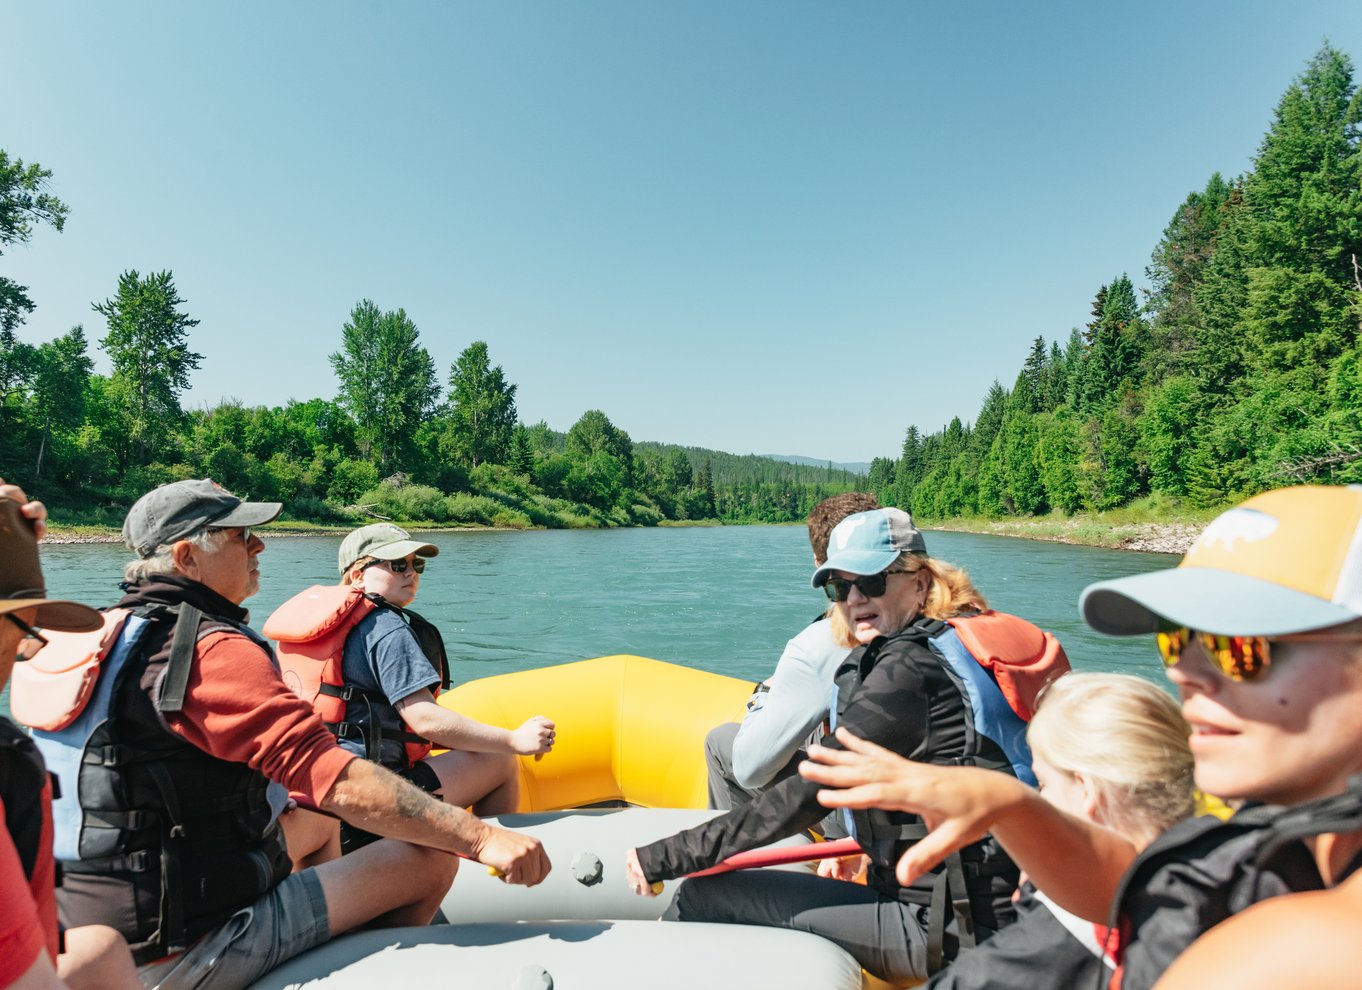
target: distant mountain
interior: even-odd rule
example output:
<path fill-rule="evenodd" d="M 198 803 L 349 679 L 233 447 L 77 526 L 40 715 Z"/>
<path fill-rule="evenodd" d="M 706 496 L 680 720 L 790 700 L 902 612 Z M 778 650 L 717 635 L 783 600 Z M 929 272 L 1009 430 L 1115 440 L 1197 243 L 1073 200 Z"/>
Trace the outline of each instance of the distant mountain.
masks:
<path fill-rule="evenodd" d="M 767 454 L 758 456 L 773 460 L 794 464 L 817 467 L 826 467 L 830 464 L 832 468 L 843 470 L 857 474 L 868 475 L 870 468 L 870 464 L 866 462 L 832 462 L 825 460 L 795 455 L 777 455 Z"/>

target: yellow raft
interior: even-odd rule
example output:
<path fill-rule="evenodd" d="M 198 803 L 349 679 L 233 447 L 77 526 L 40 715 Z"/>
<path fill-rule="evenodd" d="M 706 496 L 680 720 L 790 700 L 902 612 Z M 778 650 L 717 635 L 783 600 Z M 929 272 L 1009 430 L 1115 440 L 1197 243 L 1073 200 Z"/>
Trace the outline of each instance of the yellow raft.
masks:
<path fill-rule="evenodd" d="M 741 721 L 753 683 L 638 656 L 615 655 L 528 671 L 494 676 L 467 683 L 442 694 L 440 704 L 490 725 L 516 726 L 534 715 L 555 719 L 557 738 L 555 750 L 540 760 L 520 758 L 521 812 L 558 810 L 616 804 L 647 808 L 706 808 L 707 794 L 703 749 L 705 734 L 722 722 Z"/>
<path fill-rule="evenodd" d="M 642 985 L 654 990 L 735 990 L 771 986 L 850 990 L 883 985 L 863 975 L 853 958 L 833 943 L 807 933 L 749 926 L 656 923 L 678 884 L 667 884 L 659 898 L 641 898 L 630 891 L 622 868 L 627 851 L 714 817 L 707 805 L 704 737 L 716 724 L 741 720 L 752 683 L 636 656 L 617 655 L 472 681 L 443 694 L 440 703 L 487 724 L 514 726 L 539 713 L 554 719 L 558 730 L 555 750 L 541 759 L 520 757 L 521 813 L 501 817 L 498 823 L 539 837 L 555 868 L 535 888 L 511 887 L 466 862 L 441 907 L 448 924 L 346 935 L 288 962 L 254 985 L 255 990 L 368 988 L 396 980 L 407 986 L 455 985 L 472 990 L 631 990 Z M 797 836 L 778 845 L 809 842 Z"/>

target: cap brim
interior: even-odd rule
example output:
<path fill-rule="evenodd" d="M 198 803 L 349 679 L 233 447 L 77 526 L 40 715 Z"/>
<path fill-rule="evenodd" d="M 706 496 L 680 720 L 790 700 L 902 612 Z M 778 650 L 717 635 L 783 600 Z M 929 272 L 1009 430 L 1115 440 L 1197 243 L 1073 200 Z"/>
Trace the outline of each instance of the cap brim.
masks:
<path fill-rule="evenodd" d="M 248 527 L 259 526 L 273 521 L 280 515 L 283 505 L 278 502 L 243 502 L 227 514 L 212 521 L 211 526 L 215 528 Z"/>
<path fill-rule="evenodd" d="M 409 555 L 414 554 L 423 557 L 433 557 L 439 554 L 438 548 L 432 544 L 411 540 L 403 540 L 368 550 L 365 555 L 377 559 L 388 561 L 401 559 Z"/>
<path fill-rule="evenodd" d="M 846 550 L 830 556 L 814 573 L 810 583 L 816 588 L 823 586 L 832 572 L 839 571 L 859 575 L 877 574 L 892 565 L 901 555 L 899 551 L 885 550 Z"/>
<path fill-rule="evenodd" d="M 102 627 L 103 619 L 100 613 L 93 608 L 77 602 L 66 600 L 34 599 L 7 599 L 0 602 L 0 614 L 36 607 L 37 611 L 33 624 L 39 628 L 67 632 L 84 632 L 93 631 Z"/>
<path fill-rule="evenodd" d="M 1181 567 L 1097 583 L 1085 589 L 1079 603 L 1083 618 L 1095 630 L 1112 635 L 1125 636 L 1153 633 L 1170 624 L 1221 634 L 1274 636 L 1313 630 L 1352 621 L 1360 616 L 1346 607 L 1274 583 L 1213 568 Z"/>

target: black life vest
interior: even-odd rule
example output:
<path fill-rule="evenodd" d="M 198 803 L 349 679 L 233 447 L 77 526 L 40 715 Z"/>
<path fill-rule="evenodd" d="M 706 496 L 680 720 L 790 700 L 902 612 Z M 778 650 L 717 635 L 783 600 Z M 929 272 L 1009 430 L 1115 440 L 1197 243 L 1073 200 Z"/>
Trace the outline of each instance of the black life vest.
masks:
<path fill-rule="evenodd" d="M 919 815 L 871 808 L 853 813 L 854 834 L 872 860 L 866 882 L 888 897 L 928 908 L 928 971 L 937 972 L 961 949 L 975 946 L 977 927 L 997 931 L 1016 918 L 1009 900 L 1019 881 L 1019 869 L 990 835 L 949 856 L 945 862 L 907 887 L 899 885 L 892 867 L 907 849 L 927 834 Z M 1001 745 L 976 729 L 976 719 L 965 684 L 930 641 L 950 628 L 938 621 L 924 620 L 893 636 L 880 638 L 853 652 L 836 674 L 838 721 L 862 682 L 879 663 L 931 664 L 942 672 L 957 691 L 965 723 L 965 740 L 954 752 L 934 751 L 930 742 L 922 758 L 937 765 L 971 765 L 1015 776 L 1013 763 Z M 996 705 L 1008 706 L 995 683 Z"/>
<path fill-rule="evenodd" d="M 1209 815 L 1179 823 L 1148 846 L 1127 872 L 1118 889 L 1110 924 L 1122 931 L 1120 990 L 1145 990 L 1152 987 L 1177 956 L 1213 926 L 1257 902 L 1281 894 L 1323 889 L 1324 884 L 1311 851 L 1299 840 L 1329 832 L 1350 832 L 1362 829 L 1362 777 L 1358 775 L 1343 794 L 1287 808 L 1259 805 L 1245 808 L 1224 822 Z"/>
<path fill-rule="evenodd" d="M 4 807 L 4 826 L 19 858 L 50 955 L 54 960 L 59 947 L 55 886 L 59 881 L 51 850 L 51 798 L 57 787 L 57 780 L 47 772 L 41 755 L 29 737 L 7 719 L 0 718 L 0 799 Z M 18 891 L 2 891 L 0 896 L 19 897 Z"/>
<path fill-rule="evenodd" d="M 170 731 L 163 716 L 181 709 L 198 639 L 218 631 L 245 636 L 273 657 L 267 642 L 235 618 L 209 617 L 189 602 L 125 602 L 132 612 L 101 666 L 98 682 L 81 718 L 62 731 L 34 734 L 59 759 L 74 755 L 79 777 L 69 785 L 70 796 L 79 795 L 79 806 L 55 838 L 65 881 L 57 898 L 64 925 L 106 924 L 118 930 L 129 943 L 140 964 L 181 950 L 277 885 L 292 870 L 285 843 L 269 798 L 270 780 L 246 765 L 217 759 Z M 162 578 L 157 590 L 175 585 Z"/>

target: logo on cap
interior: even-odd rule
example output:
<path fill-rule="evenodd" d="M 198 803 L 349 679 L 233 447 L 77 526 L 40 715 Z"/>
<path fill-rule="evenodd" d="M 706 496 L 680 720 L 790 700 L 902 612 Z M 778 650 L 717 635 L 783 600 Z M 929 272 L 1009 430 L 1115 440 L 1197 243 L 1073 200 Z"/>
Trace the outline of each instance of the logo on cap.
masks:
<path fill-rule="evenodd" d="M 1242 541 L 1256 543 L 1269 538 L 1279 527 L 1279 522 L 1275 517 L 1256 509 L 1240 507 L 1228 511 L 1216 518 L 1203 532 L 1197 541 L 1198 548 L 1209 549 L 1219 543 L 1226 552 L 1233 552 L 1235 543 Z"/>

